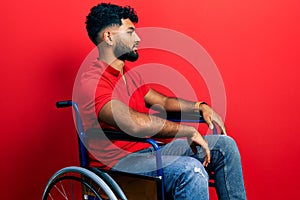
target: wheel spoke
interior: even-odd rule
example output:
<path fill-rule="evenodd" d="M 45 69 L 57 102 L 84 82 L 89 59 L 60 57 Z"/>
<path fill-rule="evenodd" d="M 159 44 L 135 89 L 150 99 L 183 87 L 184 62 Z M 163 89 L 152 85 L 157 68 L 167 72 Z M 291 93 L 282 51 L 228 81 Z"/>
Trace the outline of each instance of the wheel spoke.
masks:
<path fill-rule="evenodd" d="M 62 196 L 67 200 L 68 200 L 67 196 L 58 188 L 59 187 L 55 185 L 54 187 L 56 188 L 56 189 L 61 195 Z"/>

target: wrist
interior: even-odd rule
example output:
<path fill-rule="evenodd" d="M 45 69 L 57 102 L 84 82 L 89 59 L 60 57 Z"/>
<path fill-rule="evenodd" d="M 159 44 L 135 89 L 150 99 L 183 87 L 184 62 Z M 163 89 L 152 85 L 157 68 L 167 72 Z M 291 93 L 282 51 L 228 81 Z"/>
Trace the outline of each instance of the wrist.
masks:
<path fill-rule="evenodd" d="M 196 137 L 199 133 L 195 127 L 191 126 L 186 126 L 185 124 L 186 130 L 185 136 L 189 138 L 192 138 Z"/>
<path fill-rule="evenodd" d="M 197 141 L 197 142 L 201 147 L 204 143 L 205 144 L 206 141 L 205 140 L 202 136 L 200 132 L 196 130 L 195 130 L 190 138 L 191 138 L 192 141 Z"/>
<path fill-rule="evenodd" d="M 195 103 L 194 107 L 194 111 L 196 112 L 200 112 L 201 110 L 201 105 L 209 105 L 205 102 L 203 101 L 199 101 Z"/>

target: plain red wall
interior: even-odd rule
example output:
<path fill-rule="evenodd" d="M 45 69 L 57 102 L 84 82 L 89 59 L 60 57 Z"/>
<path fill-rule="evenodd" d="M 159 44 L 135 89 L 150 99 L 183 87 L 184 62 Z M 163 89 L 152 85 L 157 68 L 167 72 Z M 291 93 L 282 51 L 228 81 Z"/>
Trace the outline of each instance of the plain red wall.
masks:
<path fill-rule="evenodd" d="M 176 30 L 191 37 L 204 47 L 216 63 L 224 81 L 227 98 L 227 111 L 226 122 L 229 134 L 236 139 L 241 152 L 248 199 L 297 199 L 300 174 L 298 167 L 300 158 L 299 149 L 300 144 L 299 105 L 300 90 L 299 77 L 300 57 L 299 53 L 300 17 L 299 0 L 271 1 L 249 0 L 245 1 L 227 0 L 153 1 L 119 1 L 114 2 L 135 7 L 140 17 L 139 27 L 163 27 Z M 55 107 L 55 101 L 70 98 L 72 94 L 73 82 L 80 64 L 93 47 L 86 34 L 84 26 L 85 17 L 91 7 L 99 1 L 42 1 L 32 0 L 27 2 L 13 1 L 1 2 L 1 35 L 0 39 L 1 51 L 1 171 L 1 199 L 39 199 L 47 181 L 54 172 L 63 167 L 78 164 L 76 144 L 76 139 L 70 110 L 58 111 Z M 143 59 L 148 60 L 152 55 L 145 55 Z"/>

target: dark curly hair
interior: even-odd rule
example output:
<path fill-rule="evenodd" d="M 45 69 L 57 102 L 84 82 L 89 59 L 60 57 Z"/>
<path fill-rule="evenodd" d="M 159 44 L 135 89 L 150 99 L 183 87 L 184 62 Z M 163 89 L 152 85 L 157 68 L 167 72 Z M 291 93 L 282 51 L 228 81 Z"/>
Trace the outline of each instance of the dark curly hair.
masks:
<path fill-rule="evenodd" d="M 86 18 L 86 27 L 88 34 L 88 35 L 92 42 L 96 45 L 98 44 L 97 38 L 100 31 L 105 28 L 114 25 L 122 25 L 121 19 L 130 19 L 133 23 L 137 23 L 138 21 L 138 17 L 134 10 L 134 9 L 129 6 L 122 7 L 120 6 L 108 3 L 101 3 L 91 8 L 90 12 Z"/>

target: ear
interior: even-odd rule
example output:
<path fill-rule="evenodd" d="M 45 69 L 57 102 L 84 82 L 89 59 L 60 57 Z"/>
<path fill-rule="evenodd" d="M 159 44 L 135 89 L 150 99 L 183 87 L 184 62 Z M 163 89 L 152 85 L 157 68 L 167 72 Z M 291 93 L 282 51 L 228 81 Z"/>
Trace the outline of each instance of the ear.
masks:
<path fill-rule="evenodd" d="M 105 31 L 103 34 L 103 40 L 109 45 L 113 45 L 113 41 L 111 36 L 112 36 L 111 32 L 109 31 Z"/>

